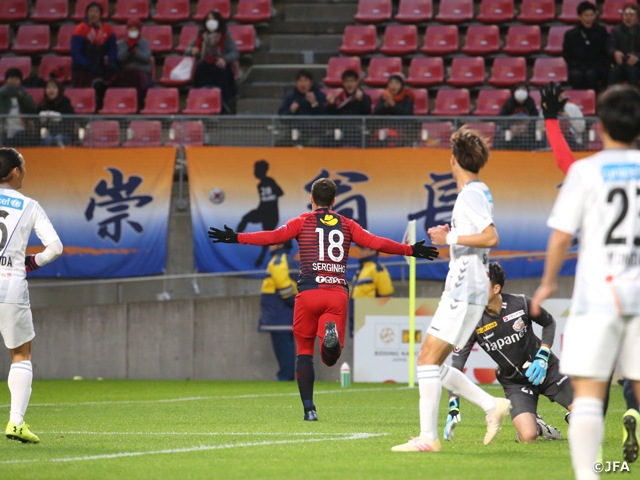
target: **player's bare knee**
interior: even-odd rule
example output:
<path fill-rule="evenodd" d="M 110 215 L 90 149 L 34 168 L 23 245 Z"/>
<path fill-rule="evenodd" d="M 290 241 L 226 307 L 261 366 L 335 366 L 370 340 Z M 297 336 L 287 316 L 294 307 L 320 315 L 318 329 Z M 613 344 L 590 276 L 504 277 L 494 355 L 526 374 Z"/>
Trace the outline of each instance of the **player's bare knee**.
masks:
<path fill-rule="evenodd" d="M 521 442 L 525 443 L 529 443 L 537 441 L 538 435 L 537 436 L 537 431 L 535 429 L 532 431 L 528 429 L 524 429 L 526 430 L 517 430 L 518 436 Z"/>

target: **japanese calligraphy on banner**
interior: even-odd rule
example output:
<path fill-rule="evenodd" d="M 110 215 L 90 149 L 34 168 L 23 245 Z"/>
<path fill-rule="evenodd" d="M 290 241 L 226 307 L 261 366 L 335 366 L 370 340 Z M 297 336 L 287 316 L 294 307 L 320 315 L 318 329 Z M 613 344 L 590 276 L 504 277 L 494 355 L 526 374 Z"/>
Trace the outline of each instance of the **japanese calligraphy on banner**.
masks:
<path fill-rule="evenodd" d="M 159 274 L 164 271 L 166 263 L 166 244 L 170 201 L 176 149 L 168 147 L 137 149 L 25 148 L 20 150 L 26 161 L 27 175 L 21 192 L 37 200 L 44 208 L 57 231 L 64 246 L 63 257 L 33 273 L 29 277 L 120 277 Z M 32 253 L 43 250 L 37 235 L 32 234 L 27 252 Z"/>
<path fill-rule="evenodd" d="M 313 181 L 324 176 L 333 179 L 339 188 L 334 210 L 360 223 L 373 233 L 401 241 L 408 220 L 417 220 L 417 238 L 428 238 L 426 232 L 433 225 L 449 223 L 458 188 L 450 170 L 450 151 L 435 149 L 349 149 L 339 150 L 280 148 L 188 147 L 187 152 L 196 266 L 200 272 L 263 269 L 268 261 L 267 248 L 235 245 L 211 245 L 206 233 L 210 225 L 221 227 L 224 223 L 240 232 L 273 229 L 310 208 L 309 193 Z M 491 255 L 520 255 L 524 257 L 503 262 L 508 278 L 540 276 L 543 262 L 525 255 L 544 252 L 549 232 L 546 222 L 564 175 L 557 167 L 551 153 L 508 152 L 495 151 L 480 177 L 491 189 L 495 205 L 495 221 L 500 237 L 500 245 Z M 446 263 L 418 266 L 418 277 L 443 279 L 448 268 Z M 568 262 L 562 274 L 573 273 L 574 263 Z M 441 255 L 446 258 L 449 249 L 441 249 Z M 391 269 L 392 275 L 398 276 L 400 271 Z"/>

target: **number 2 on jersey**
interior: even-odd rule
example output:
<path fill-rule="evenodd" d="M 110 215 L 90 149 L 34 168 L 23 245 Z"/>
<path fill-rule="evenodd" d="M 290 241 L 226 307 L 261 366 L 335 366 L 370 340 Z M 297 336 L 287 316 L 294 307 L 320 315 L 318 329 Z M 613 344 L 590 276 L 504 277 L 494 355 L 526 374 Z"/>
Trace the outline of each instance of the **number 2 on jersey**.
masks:
<path fill-rule="evenodd" d="M 328 235 L 329 245 L 327 248 L 327 253 L 330 259 L 335 262 L 340 262 L 344 256 L 344 247 L 343 249 L 344 237 L 342 231 L 335 229 L 330 231 Z M 318 240 L 319 252 L 318 261 L 325 261 L 324 229 L 319 227 L 315 230 L 318 234 Z M 334 255 L 337 249 L 338 255 Z"/>
<path fill-rule="evenodd" d="M 617 196 L 621 197 L 622 203 L 622 207 L 621 212 L 608 231 L 605 242 L 606 245 L 613 244 L 626 244 L 628 238 L 624 237 L 613 237 L 614 230 L 624 221 L 629 209 L 629 200 L 625 189 L 619 187 L 617 188 L 613 188 L 609 193 L 607 197 L 607 203 L 613 203 L 615 197 Z M 640 246 L 640 237 L 634 237 L 634 246 Z M 640 196 L 640 188 L 636 188 L 636 196 Z"/>

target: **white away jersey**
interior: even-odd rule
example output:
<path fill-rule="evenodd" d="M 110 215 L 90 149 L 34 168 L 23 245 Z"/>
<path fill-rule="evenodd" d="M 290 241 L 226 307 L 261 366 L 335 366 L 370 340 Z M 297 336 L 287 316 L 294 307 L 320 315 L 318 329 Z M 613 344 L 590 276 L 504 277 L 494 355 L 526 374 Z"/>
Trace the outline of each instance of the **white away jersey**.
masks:
<path fill-rule="evenodd" d="M 564 182 L 547 223 L 550 228 L 573 235 L 579 232 L 579 252 L 571 310 L 572 314 L 591 313 L 613 313 L 628 315 L 640 315 L 640 150 L 605 150 L 572 165 Z"/>
<path fill-rule="evenodd" d="M 486 305 L 488 300 L 488 262 L 489 248 L 477 248 L 460 245 L 452 245 L 450 249 L 450 259 L 449 270 L 446 281 L 444 294 L 454 299 L 478 305 Z M 486 228 L 493 223 L 493 203 L 491 194 L 487 186 L 478 180 L 474 180 L 466 184 L 459 193 L 453 209 L 451 225 L 451 231 L 461 236 L 466 236 L 480 233 Z"/>
<path fill-rule="evenodd" d="M 24 260 L 27 245 L 32 230 L 34 230 L 45 247 L 59 238 L 46 214 L 37 201 L 27 197 L 10 188 L 0 188 L 0 303 L 29 303 L 29 297 Z"/>

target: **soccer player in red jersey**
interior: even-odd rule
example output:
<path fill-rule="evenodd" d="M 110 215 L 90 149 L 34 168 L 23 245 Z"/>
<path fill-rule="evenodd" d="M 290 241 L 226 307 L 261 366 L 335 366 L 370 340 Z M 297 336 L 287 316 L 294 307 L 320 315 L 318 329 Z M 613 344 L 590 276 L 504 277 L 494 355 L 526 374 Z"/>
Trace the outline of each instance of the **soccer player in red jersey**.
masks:
<path fill-rule="evenodd" d="M 296 376 L 304 410 L 304 420 L 318 420 L 313 398 L 314 371 L 313 358 L 316 335 L 322 339 L 321 356 L 323 363 L 329 366 L 335 365 L 341 355 L 346 329 L 348 298 L 346 270 L 351 242 L 384 253 L 424 258 L 432 260 L 439 255 L 435 247 L 424 245 L 424 240 L 411 245 L 402 244 L 386 238 L 373 235 L 354 221 L 331 210 L 335 200 L 337 188 L 333 180 L 322 178 L 312 184 L 311 199 L 312 211 L 304 213 L 275 230 L 250 233 L 237 233 L 225 225 L 223 230 L 211 227 L 208 234 L 214 243 L 237 243 L 262 246 L 283 243 L 295 238 L 298 242 L 300 253 L 300 272 L 298 282 L 298 293 L 295 301 L 293 331 L 297 346 Z"/>

